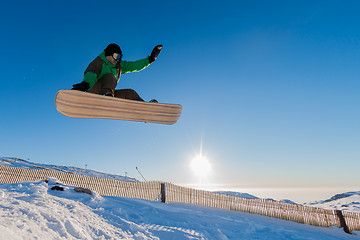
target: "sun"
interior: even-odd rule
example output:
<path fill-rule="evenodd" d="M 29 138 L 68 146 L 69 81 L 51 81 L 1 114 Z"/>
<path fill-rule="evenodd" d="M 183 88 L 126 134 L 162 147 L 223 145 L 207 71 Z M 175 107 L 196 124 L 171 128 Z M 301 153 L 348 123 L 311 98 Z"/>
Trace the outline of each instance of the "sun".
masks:
<path fill-rule="evenodd" d="M 204 156 L 201 155 L 201 154 L 192 159 L 192 160 L 190 164 L 190 167 L 194 175 L 200 179 L 203 179 L 207 177 L 211 173 L 212 167 L 210 161 Z"/>

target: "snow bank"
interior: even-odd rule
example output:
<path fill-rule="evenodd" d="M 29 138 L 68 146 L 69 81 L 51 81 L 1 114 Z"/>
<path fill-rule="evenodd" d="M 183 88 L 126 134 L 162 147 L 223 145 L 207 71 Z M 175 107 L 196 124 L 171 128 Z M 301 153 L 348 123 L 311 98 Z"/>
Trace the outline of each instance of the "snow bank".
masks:
<path fill-rule="evenodd" d="M 74 192 L 74 187 L 61 184 L 51 179 L 48 183 L 42 181 L 17 184 L 0 184 L 0 223 L 1 239 L 278 239 L 321 239 L 360 239 L 357 235 L 349 235 L 337 228 L 324 228 L 311 226 L 255 215 L 232 211 L 182 204 L 166 204 L 144 200 L 113 197 L 103 197 L 95 193 L 91 194 Z"/>

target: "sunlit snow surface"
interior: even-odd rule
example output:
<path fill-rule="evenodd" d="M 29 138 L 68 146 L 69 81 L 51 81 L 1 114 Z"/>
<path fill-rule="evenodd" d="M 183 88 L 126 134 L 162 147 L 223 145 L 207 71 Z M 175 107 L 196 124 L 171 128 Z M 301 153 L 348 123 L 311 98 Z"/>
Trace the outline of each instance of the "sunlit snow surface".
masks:
<path fill-rule="evenodd" d="M 74 191 L 74 187 L 58 183 L 52 178 L 48 183 L 42 181 L 13 184 L 0 184 L 0 239 L 274 239 L 279 240 L 286 239 L 312 239 L 316 240 L 323 239 L 360 239 L 360 233 L 356 232 L 352 235 L 346 234 L 343 230 L 336 227 L 328 228 L 317 227 L 256 215 L 233 211 L 183 204 L 166 204 L 137 199 L 99 196 L 96 192 L 91 195 Z M 55 185 L 61 187 L 63 191 L 51 190 Z M 25 167 L 18 161 L 18 167 Z"/>

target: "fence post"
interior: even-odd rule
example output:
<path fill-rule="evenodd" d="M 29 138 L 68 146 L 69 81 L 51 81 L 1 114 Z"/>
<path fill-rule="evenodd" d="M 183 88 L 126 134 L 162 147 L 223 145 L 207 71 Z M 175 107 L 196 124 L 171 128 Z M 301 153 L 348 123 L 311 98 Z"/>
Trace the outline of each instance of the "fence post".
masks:
<path fill-rule="evenodd" d="M 164 203 L 166 202 L 166 187 L 165 183 L 161 183 L 161 202 Z"/>
<path fill-rule="evenodd" d="M 351 234 L 351 233 L 347 225 L 341 210 L 335 210 L 336 214 L 336 215 L 339 219 L 340 225 L 340 227 L 342 227 L 346 233 Z"/>

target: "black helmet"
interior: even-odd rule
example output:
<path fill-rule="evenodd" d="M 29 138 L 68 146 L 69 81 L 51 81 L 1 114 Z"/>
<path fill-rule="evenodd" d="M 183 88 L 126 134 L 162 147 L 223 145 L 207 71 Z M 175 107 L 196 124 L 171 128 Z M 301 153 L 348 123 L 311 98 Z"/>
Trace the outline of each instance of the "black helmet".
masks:
<path fill-rule="evenodd" d="M 118 54 L 122 55 L 122 52 L 120 48 L 117 44 L 113 43 L 109 44 L 106 48 L 105 50 L 104 48 L 105 54 L 105 56 L 111 56 L 115 53 L 119 53 Z"/>

